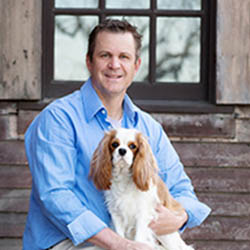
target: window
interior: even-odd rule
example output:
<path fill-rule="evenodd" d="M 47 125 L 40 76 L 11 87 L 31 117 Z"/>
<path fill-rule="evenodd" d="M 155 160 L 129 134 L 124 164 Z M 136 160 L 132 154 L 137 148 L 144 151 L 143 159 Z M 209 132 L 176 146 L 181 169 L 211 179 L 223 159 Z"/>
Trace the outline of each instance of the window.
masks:
<path fill-rule="evenodd" d="M 61 96 L 79 88 L 89 75 L 85 63 L 85 55 L 87 51 L 87 38 L 92 28 L 99 22 L 107 17 L 125 19 L 138 27 L 139 31 L 143 36 L 142 53 L 142 64 L 133 84 L 128 91 L 130 96 L 141 106 L 164 107 L 169 101 L 213 102 L 215 37 L 215 0 L 136 0 L 52 0 L 43 2 L 43 96 L 49 98 Z"/>

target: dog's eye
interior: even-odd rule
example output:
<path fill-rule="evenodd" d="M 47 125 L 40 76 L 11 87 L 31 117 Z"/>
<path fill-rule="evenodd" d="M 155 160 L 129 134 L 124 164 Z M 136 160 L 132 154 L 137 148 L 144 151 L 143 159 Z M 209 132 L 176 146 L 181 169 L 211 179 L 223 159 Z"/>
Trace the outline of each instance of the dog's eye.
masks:
<path fill-rule="evenodd" d="M 118 142 L 114 142 L 110 145 L 114 148 L 116 148 L 120 145 L 119 144 Z"/>
<path fill-rule="evenodd" d="M 129 146 L 129 148 L 133 150 L 134 149 L 136 149 L 136 145 L 133 143 L 132 142 Z"/>

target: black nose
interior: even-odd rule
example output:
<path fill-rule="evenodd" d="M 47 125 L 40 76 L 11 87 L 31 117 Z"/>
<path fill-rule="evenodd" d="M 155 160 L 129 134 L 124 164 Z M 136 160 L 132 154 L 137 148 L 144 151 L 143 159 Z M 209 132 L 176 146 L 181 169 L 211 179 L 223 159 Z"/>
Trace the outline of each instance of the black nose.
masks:
<path fill-rule="evenodd" d="M 124 156 L 126 153 L 127 152 L 126 149 L 122 148 L 121 147 L 118 151 L 121 156 Z"/>

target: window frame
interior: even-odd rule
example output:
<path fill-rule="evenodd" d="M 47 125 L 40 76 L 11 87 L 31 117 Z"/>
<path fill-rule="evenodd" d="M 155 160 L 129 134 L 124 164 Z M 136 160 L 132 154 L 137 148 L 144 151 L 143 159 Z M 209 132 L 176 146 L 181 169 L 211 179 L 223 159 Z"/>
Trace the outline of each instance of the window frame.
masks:
<path fill-rule="evenodd" d="M 202 0 L 201 10 L 158 10 L 156 4 L 156 0 L 150 0 L 150 9 L 105 9 L 105 0 L 99 1 L 99 6 L 95 9 L 80 9 L 74 8 L 70 9 L 54 7 L 54 0 L 43 1 L 43 29 L 42 46 L 43 50 L 42 63 L 42 92 L 43 98 L 47 98 L 51 99 L 60 97 L 80 88 L 84 81 L 59 81 L 53 79 L 53 71 L 54 64 L 53 60 L 54 38 L 54 19 L 55 15 L 91 15 L 98 16 L 100 22 L 109 15 L 132 16 L 148 16 L 150 19 L 150 30 L 155 32 L 150 32 L 149 45 L 155 47 L 156 43 L 156 17 L 162 16 L 166 17 L 197 17 L 201 18 L 201 30 L 200 83 L 159 83 L 155 84 L 152 79 L 155 79 L 156 50 L 150 48 L 149 59 L 149 82 L 133 82 L 132 86 L 128 89 L 128 93 L 136 104 L 149 111 L 163 111 L 168 110 L 169 106 L 174 106 L 184 102 L 194 106 L 207 103 L 208 105 L 215 104 L 215 44 L 216 40 L 215 36 L 216 26 L 216 0 L 209 0 L 211 1 Z"/>

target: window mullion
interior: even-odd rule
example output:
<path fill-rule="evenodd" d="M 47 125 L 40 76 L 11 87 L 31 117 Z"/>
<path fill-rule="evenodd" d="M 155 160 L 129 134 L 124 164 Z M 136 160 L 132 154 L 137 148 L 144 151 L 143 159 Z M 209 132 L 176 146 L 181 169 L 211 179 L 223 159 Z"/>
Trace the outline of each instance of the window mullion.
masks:
<path fill-rule="evenodd" d="M 150 29 L 149 48 L 149 78 L 148 80 L 151 85 L 154 85 L 156 81 L 156 43 L 157 39 L 156 24 L 156 15 L 154 14 L 156 10 L 156 1 L 152 0 L 151 0 L 151 4 L 150 9 L 151 7 L 150 22 Z"/>

